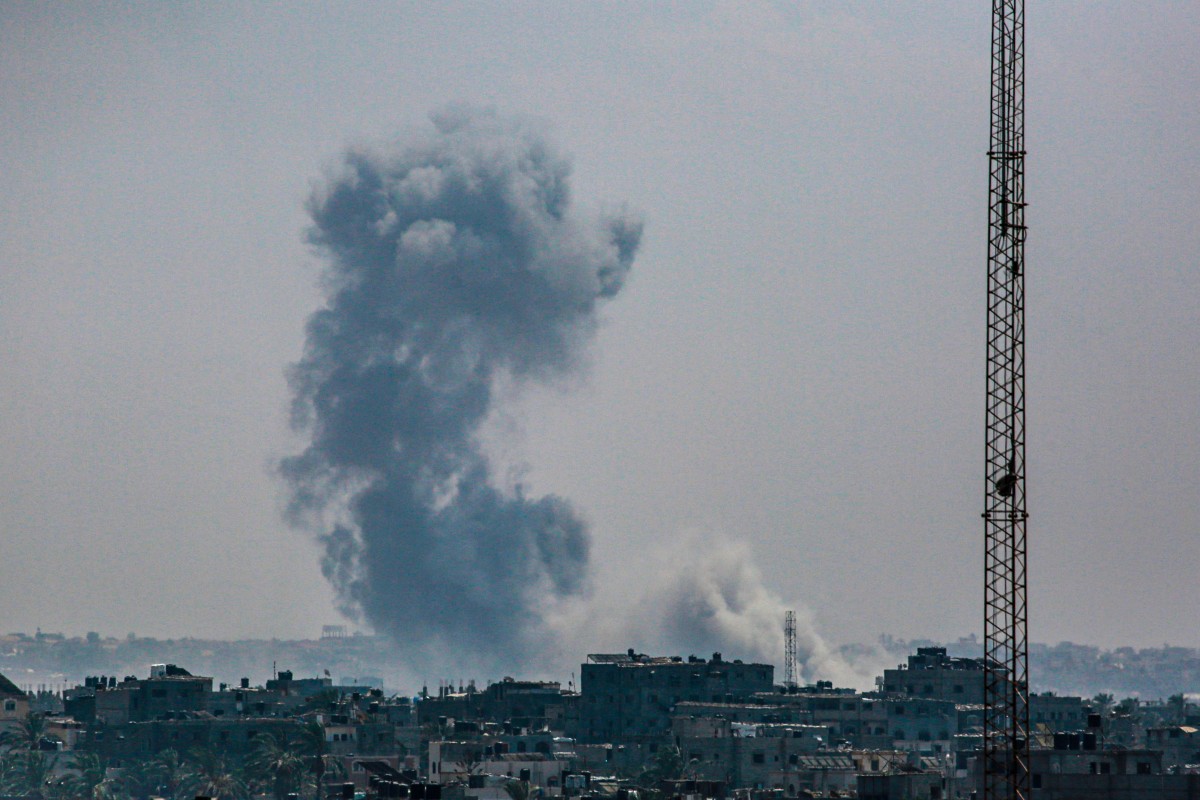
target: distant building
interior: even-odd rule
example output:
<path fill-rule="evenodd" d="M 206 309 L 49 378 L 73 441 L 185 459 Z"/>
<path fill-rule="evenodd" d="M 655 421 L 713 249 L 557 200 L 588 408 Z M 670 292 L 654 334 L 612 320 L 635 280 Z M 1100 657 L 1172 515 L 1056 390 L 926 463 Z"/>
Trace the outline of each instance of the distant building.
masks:
<path fill-rule="evenodd" d="M 1148 728 L 1146 732 L 1146 745 L 1148 749 L 1161 751 L 1163 755 L 1163 763 L 1166 768 L 1200 764 L 1200 728 L 1188 725 L 1167 726 Z"/>
<path fill-rule="evenodd" d="M 984 663 L 982 659 L 949 657 L 944 647 L 920 647 L 915 655 L 910 655 L 906 667 L 884 670 L 880 688 L 885 693 L 902 694 L 912 697 L 948 701 L 958 704 L 984 704 Z"/>
<path fill-rule="evenodd" d="M 669 735 L 670 717 L 676 705 L 682 702 L 730 703 L 747 699 L 756 693 L 772 691 L 774 666 L 724 660 L 719 652 L 710 660 L 694 657 L 653 657 L 636 653 L 631 649 L 625 654 L 591 654 L 581 669 L 581 702 L 577 738 L 585 742 L 612 742 L 633 743 L 662 741 Z"/>
<path fill-rule="evenodd" d="M 320 678 L 306 678 L 296 679 L 290 670 L 278 671 L 276 678 L 266 681 L 265 688 L 269 691 L 278 692 L 285 696 L 292 696 L 303 699 L 309 698 L 327 691 L 332 692 L 334 689 L 332 679 L 328 677 Z"/>
<path fill-rule="evenodd" d="M 858 800 L 940 800 L 947 796 L 945 789 L 945 780 L 939 771 L 914 770 L 887 774 L 861 774 L 857 776 L 856 788 Z"/>
<path fill-rule="evenodd" d="M 87 678 L 83 687 L 70 690 L 64 695 L 64 706 L 67 714 L 77 720 L 88 724 L 123 725 L 133 722 L 143 722 L 198 712 L 207 711 L 208 700 L 212 690 L 212 677 L 192 676 L 188 671 L 171 664 L 152 666 L 149 678 L 142 680 L 129 676 L 118 683 L 115 678 Z"/>
<path fill-rule="evenodd" d="M 453 719 L 459 721 L 492 721 L 508 724 L 510 728 L 540 729 L 544 727 L 554 727 L 560 729 L 564 721 L 575 708 L 576 694 L 563 692 L 559 682 L 523 681 L 507 677 L 479 691 L 473 684 L 457 692 L 440 690 L 438 696 L 424 699 L 417 705 L 418 721 L 423 725 L 436 723 L 440 719 Z"/>
<path fill-rule="evenodd" d="M 1029 714 L 1031 728 L 1039 743 L 1050 745 L 1044 741 L 1046 734 L 1077 731 L 1085 727 L 1088 723 L 1089 709 L 1082 698 L 1071 696 L 1058 696 L 1051 694 L 1034 694 L 1029 697 Z"/>

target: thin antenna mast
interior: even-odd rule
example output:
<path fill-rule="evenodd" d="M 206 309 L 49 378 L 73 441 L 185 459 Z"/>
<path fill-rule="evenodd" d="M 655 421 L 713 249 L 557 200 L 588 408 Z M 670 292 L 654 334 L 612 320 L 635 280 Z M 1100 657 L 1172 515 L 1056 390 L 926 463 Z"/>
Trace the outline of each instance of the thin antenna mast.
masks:
<path fill-rule="evenodd" d="M 796 643 L 796 616 L 794 611 L 788 610 L 785 617 L 785 666 L 784 685 L 788 688 L 795 688 L 797 684 Z"/>
<path fill-rule="evenodd" d="M 1026 230 L 1024 222 L 1024 0 L 993 0 L 991 111 L 989 162 L 987 369 L 986 437 L 984 635 L 985 689 L 983 760 L 984 800 L 1024 800 L 1030 796 L 1027 645 L 1026 560 L 1024 261 Z"/>

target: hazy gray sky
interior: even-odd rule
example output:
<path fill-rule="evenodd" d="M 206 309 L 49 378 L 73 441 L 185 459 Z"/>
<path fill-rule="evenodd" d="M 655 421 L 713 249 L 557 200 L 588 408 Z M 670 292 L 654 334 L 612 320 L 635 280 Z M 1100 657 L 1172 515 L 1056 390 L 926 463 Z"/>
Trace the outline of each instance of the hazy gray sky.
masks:
<path fill-rule="evenodd" d="M 672 549 L 727 553 L 744 546 L 771 596 L 808 612 L 831 643 L 895 636 L 953 637 L 982 629 L 982 492 L 986 169 L 990 3 L 939 3 L 0 4 L 0 481 L 0 628 L 204 637 L 310 637 L 337 617 L 313 541 L 285 526 L 273 463 L 303 446 L 288 429 L 286 367 L 301 357 L 306 317 L 319 306 L 321 257 L 305 244 L 307 196 L 348 147 L 430 130 L 429 113 L 458 102 L 541 118 L 573 165 L 572 201 L 584 210 L 625 202 L 646 220 L 642 246 L 622 295 L 603 307 L 586 374 L 557 386 L 513 390 L 486 427 L 497 474 L 567 497 L 591 524 L 598 595 L 649 584 Z M 1187 598 L 1199 563 L 1200 233 L 1200 6 L 1191 3 L 1029 3 L 1027 24 L 1030 634 L 1035 641 L 1200 646 Z"/>

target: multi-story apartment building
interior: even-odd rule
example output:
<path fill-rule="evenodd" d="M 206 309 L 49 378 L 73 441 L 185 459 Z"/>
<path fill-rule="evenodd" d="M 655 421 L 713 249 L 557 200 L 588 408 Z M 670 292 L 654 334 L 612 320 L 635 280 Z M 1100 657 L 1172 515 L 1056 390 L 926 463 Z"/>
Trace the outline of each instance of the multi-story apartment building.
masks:
<path fill-rule="evenodd" d="M 948 701 L 958 704 L 982 704 L 984 700 L 984 665 L 982 659 L 949 657 L 944 647 L 920 647 L 915 655 L 908 656 L 907 666 L 885 670 L 879 688 L 885 693 L 903 694 L 907 696 Z"/>
<path fill-rule="evenodd" d="M 587 742 L 649 742 L 664 740 L 670 734 L 670 717 L 676 705 L 682 702 L 728 703 L 749 698 L 756 693 L 771 691 L 773 684 L 773 665 L 724 660 L 720 653 L 714 653 L 712 659 L 647 656 L 630 651 L 619 655 L 591 654 L 581 670 L 581 701 L 578 739 Z"/>

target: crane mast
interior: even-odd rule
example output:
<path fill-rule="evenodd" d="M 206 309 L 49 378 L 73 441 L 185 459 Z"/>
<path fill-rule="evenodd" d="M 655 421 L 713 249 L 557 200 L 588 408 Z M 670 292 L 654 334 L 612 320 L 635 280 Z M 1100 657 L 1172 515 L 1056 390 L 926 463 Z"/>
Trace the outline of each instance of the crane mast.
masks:
<path fill-rule="evenodd" d="M 1024 222 L 1024 0 L 993 0 L 991 103 L 989 166 L 986 441 L 984 634 L 985 690 L 983 769 L 985 800 L 1024 800 L 1030 796 L 1027 645 L 1026 564 L 1024 252 L 1026 229 Z"/>

